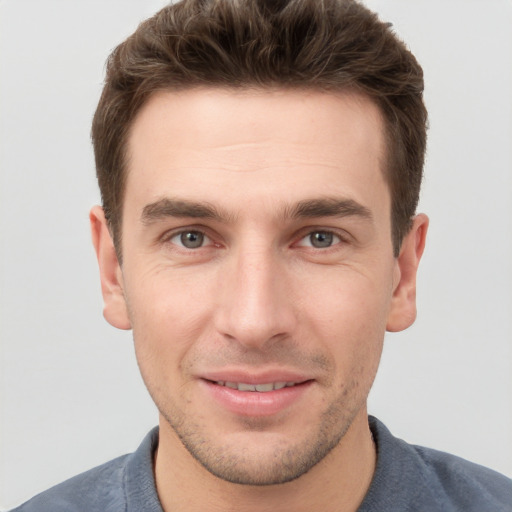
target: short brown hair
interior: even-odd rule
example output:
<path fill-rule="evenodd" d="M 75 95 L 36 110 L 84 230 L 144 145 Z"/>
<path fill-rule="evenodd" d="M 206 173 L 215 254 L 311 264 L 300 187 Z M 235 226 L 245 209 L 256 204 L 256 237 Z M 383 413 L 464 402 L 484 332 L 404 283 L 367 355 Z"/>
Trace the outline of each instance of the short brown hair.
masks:
<path fill-rule="evenodd" d="M 250 88 L 300 88 L 333 91 L 352 89 L 365 93 L 379 106 L 384 117 L 388 147 L 385 173 L 392 197 L 391 221 L 394 254 L 398 254 L 403 237 L 409 230 L 417 205 L 422 177 L 426 138 L 427 113 L 423 101 L 423 72 L 415 58 L 393 32 L 390 25 L 379 20 L 377 15 L 355 0 L 184 0 L 166 7 L 140 25 L 136 32 L 114 50 L 107 61 L 106 82 L 93 120 L 92 133 L 98 179 L 105 213 L 120 257 L 122 209 L 126 171 L 127 138 L 135 115 L 155 91 L 200 87 Z"/>

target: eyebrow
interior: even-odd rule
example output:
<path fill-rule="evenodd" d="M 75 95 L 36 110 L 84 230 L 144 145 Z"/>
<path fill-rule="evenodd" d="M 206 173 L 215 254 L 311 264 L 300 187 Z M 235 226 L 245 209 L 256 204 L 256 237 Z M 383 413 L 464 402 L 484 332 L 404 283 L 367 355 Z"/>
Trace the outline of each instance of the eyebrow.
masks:
<path fill-rule="evenodd" d="M 350 217 L 348 216 L 359 217 L 368 220 L 372 220 L 373 216 L 370 209 L 351 199 L 330 198 L 326 198 L 314 199 L 301 201 L 292 207 L 285 210 L 284 217 L 289 217 L 295 219 L 299 219 L 321 217 Z"/>
<path fill-rule="evenodd" d="M 198 202 L 168 198 L 164 198 L 143 207 L 141 219 L 145 226 L 168 217 L 209 219 L 225 223 L 233 221 L 234 216 L 208 203 Z M 351 199 L 329 198 L 316 198 L 318 199 L 303 200 L 293 205 L 285 206 L 282 212 L 282 219 L 300 219 L 324 217 L 358 217 L 369 220 L 373 218 L 371 211 L 366 207 Z"/>
<path fill-rule="evenodd" d="M 231 216 L 208 203 L 201 203 L 184 200 L 178 200 L 165 198 L 149 204 L 144 207 L 142 212 L 141 219 L 144 224 L 148 225 L 156 221 L 170 217 L 185 218 L 198 218 L 215 220 L 221 222 L 225 222 L 229 220 Z"/>

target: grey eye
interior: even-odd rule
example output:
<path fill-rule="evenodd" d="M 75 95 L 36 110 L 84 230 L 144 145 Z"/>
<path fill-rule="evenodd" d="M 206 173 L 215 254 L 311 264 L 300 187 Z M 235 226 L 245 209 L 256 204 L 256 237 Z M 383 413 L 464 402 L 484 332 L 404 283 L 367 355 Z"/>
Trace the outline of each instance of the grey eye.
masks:
<path fill-rule="evenodd" d="M 316 248 L 323 248 L 330 247 L 333 243 L 334 237 L 333 233 L 324 231 L 317 231 L 319 232 L 314 232 L 309 235 L 309 239 L 312 246 Z"/>
<path fill-rule="evenodd" d="M 179 244 L 189 249 L 193 249 L 201 247 L 204 244 L 205 236 L 202 232 L 198 231 L 185 231 L 176 236 L 175 238 L 179 238 Z"/>
<path fill-rule="evenodd" d="M 335 233 L 331 231 L 325 230 L 319 230 L 317 231 L 312 231 L 301 239 L 297 245 L 300 247 L 310 247 L 317 249 L 321 249 L 328 248 L 334 245 L 341 243 L 342 239 Z"/>

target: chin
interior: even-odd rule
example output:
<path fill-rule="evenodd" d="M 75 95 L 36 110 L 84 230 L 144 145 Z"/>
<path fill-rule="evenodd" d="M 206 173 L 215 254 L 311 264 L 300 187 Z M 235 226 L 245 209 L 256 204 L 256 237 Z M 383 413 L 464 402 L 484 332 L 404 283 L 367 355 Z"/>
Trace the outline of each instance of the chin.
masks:
<path fill-rule="evenodd" d="M 323 413 L 315 428 L 305 429 L 294 433 L 284 427 L 283 432 L 272 432 L 268 419 L 251 418 L 239 431 L 214 437 L 211 430 L 188 423 L 186 426 L 180 422 L 166 420 L 191 456 L 197 461 L 212 475 L 230 483 L 252 486 L 266 486 L 283 484 L 297 479 L 307 473 L 326 457 L 339 444 L 352 422 L 354 416 L 339 415 L 339 410 Z"/>

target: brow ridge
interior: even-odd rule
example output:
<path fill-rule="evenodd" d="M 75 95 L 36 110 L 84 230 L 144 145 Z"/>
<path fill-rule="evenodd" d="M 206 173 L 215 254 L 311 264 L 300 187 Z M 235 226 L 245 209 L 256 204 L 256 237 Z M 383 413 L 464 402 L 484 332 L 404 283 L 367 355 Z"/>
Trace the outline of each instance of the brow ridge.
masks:
<path fill-rule="evenodd" d="M 141 219 L 144 224 L 150 224 L 155 221 L 161 220 L 168 217 L 187 218 L 199 218 L 210 219 L 218 221 L 226 221 L 231 216 L 212 205 L 207 203 L 199 203 L 191 201 L 178 199 L 164 198 L 147 205 L 143 208 Z"/>
<path fill-rule="evenodd" d="M 371 221 L 373 217 L 371 210 L 352 199 L 327 197 L 325 198 L 313 199 L 300 201 L 290 209 L 285 210 L 285 217 L 289 217 L 294 219 L 298 219 L 320 217 L 346 217 L 351 216 L 360 217 Z"/>
<path fill-rule="evenodd" d="M 223 211 L 211 204 L 171 198 L 163 198 L 144 206 L 141 217 L 143 223 L 148 225 L 156 221 L 170 217 L 211 219 L 220 222 L 228 222 L 233 220 L 233 215 Z M 303 200 L 293 205 L 285 206 L 282 213 L 282 219 L 302 219 L 320 217 L 343 217 L 354 216 L 372 220 L 372 213 L 368 208 L 351 199 L 327 197 Z"/>

